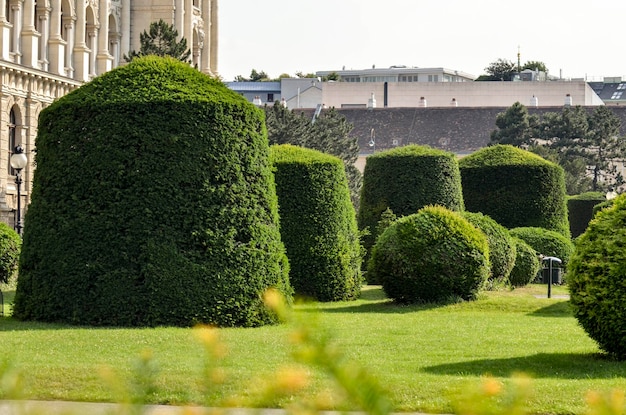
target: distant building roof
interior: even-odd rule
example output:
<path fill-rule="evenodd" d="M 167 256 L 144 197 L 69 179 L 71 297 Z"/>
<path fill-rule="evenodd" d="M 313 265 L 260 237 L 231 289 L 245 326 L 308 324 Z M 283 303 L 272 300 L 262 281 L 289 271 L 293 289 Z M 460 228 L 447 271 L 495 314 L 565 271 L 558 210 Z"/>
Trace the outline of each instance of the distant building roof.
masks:
<path fill-rule="evenodd" d="M 281 91 L 281 82 L 227 82 L 226 85 L 231 89 L 238 92 L 262 92 Z"/>
<path fill-rule="evenodd" d="M 608 105 L 622 103 L 626 102 L 626 81 L 622 82 L 590 82 L 588 83 L 590 86 L 603 101 Z"/>

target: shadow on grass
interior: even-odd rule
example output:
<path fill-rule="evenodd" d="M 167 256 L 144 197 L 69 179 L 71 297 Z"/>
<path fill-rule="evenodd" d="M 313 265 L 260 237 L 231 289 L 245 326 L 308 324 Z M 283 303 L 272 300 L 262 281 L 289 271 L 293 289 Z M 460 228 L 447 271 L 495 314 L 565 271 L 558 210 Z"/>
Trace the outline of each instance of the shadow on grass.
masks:
<path fill-rule="evenodd" d="M 626 378 L 626 362 L 619 362 L 603 354 L 545 353 L 539 353 L 531 356 L 496 359 L 487 359 L 438 365 L 424 368 L 423 372 L 445 375 L 473 375 L 478 376 L 489 375 L 497 377 L 508 377 L 515 373 L 523 373 L 535 378 L 592 379 L 606 379 L 620 377 Z"/>
<path fill-rule="evenodd" d="M 550 305 L 537 310 L 528 314 L 532 316 L 543 317 L 572 317 L 573 315 L 571 305 L 569 301 L 562 301 Z"/>

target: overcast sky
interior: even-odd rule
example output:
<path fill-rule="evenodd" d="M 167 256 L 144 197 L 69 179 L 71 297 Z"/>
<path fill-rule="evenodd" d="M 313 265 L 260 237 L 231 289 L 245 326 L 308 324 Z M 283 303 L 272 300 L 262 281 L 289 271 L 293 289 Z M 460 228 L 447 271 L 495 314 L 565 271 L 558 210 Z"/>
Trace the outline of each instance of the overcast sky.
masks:
<path fill-rule="evenodd" d="M 552 75 L 574 78 L 600 79 L 604 76 L 626 76 L 626 36 L 622 23 L 626 15 L 626 0 L 569 1 L 557 0 L 524 0 L 513 2 L 501 0 L 265 0 L 219 0 L 219 73 L 226 82 L 238 75 L 249 76 L 252 69 L 265 71 L 270 77 L 277 77 L 284 72 L 294 76 L 296 72 L 312 73 L 322 70 L 381 68 L 396 65 L 419 67 L 442 67 L 480 76 L 488 64 L 502 58 L 517 62 L 518 47 L 521 54 L 521 63 L 531 60 L 544 62 Z"/>

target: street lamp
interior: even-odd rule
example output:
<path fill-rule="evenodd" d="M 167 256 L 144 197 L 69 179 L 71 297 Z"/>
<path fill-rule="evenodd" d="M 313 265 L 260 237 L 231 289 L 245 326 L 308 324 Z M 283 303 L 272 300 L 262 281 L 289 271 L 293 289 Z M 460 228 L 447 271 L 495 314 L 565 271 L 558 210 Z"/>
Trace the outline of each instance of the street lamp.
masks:
<path fill-rule="evenodd" d="M 15 148 L 13 153 L 10 158 L 10 163 L 12 168 L 16 170 L 15 178 L 15 182 L 17 190 L 17 203 L 16 220 L 15 229 L 21 237 L 23 227 L 22 223 L 21 214 L 21 186 L 22 182 L 21 171 L 26 167 L 28 160 L 26 155 L 21 145 L 15 146 Z"/>

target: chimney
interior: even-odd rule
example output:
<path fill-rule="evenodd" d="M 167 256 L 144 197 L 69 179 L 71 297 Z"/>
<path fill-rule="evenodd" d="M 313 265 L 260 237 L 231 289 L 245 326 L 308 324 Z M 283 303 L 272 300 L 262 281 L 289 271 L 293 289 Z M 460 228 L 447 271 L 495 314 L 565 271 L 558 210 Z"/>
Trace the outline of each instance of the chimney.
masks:
<path fill-rule="evenodd" d="M 426 108 L 427 106 L 427 102 L 425 98 L 426 97 L 422 97 L 424 96 L 420 97 L 420 101 L 419 102 L 418 107 Z"/>
<path fill-rule="evenodd" d="M 367 108 L 370 109 L 376 108 L 376 101 L 374 92 L 372 92 L 367 104 Z"/>
<path fill-rule="evenodd" d="M 566 94 L 564 106 L 569 107 L 573 105 L 573 101 L 571 96 L 568 92 L 568 94 Z"/>
<path fill-rule="evenodd" d="M 538 99 L 535 95 L 533 95 L 530 101 L 530 106 L 533 107 L 538 107 L 539 104 Z"/>
<path fill-rule="evenodd" d="M 456 98 L 452 98 L 451 103 L 450 103 L 452 107 L 458 107 L 458 100 L 457 102 Z"/>

